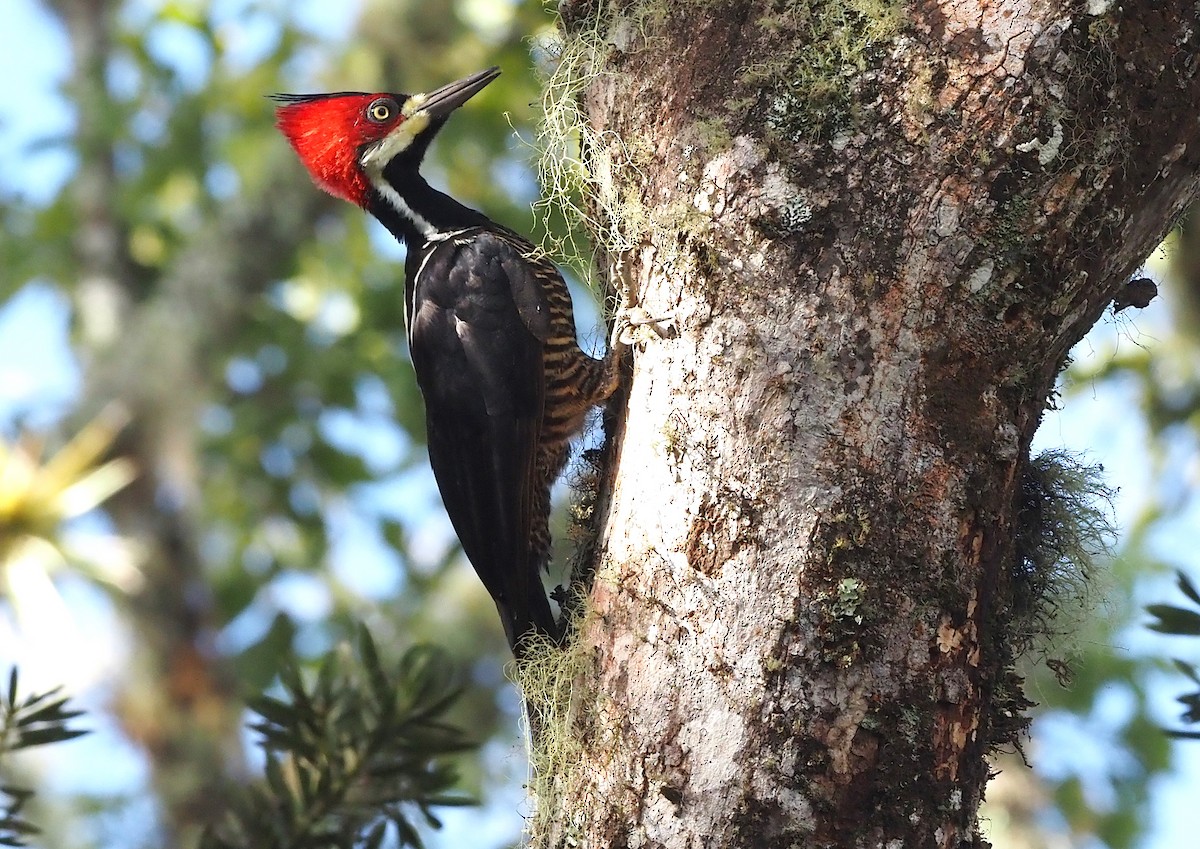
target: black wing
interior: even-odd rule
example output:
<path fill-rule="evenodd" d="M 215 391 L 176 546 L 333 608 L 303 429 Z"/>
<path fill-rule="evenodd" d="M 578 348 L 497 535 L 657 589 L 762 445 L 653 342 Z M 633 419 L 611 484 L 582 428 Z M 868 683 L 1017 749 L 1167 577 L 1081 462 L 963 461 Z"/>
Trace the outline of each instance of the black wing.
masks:
<path fill-rule="evenodd" d="M 537 316 L 547 314 L 528 266 L 513 246 L 485 231 L 474 231 L 443 241 L 420 259 L 412 286 L 409 334 L 413 364 L 426 405 L 429 457 L 446 508 L 466 554 L 495 601 L 514 652 L 520 654 L 520 639 L 532 629 L 554 636 L 557 630 L 531 550 L 531 530 L 537 502 L 536 462 L 545 395 L 542 342 L 549 328 Z"/>

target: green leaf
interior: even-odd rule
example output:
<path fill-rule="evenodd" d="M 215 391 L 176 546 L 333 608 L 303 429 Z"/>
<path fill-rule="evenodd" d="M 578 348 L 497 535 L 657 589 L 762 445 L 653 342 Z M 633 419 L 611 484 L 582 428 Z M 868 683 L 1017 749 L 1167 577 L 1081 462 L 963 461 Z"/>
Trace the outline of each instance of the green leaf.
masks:
<path fill-rule="evenodd" d="M 442 823 L 429 809 L 428 805 L 424 802 L 418 804 L 418 808 L 424 817 L 427 824 L 436 829 L 442 829 Z"/>
<path fill-rule="evenodd" d="M 1179 702 L 1187 709 L 1182 717 L 1183 720 L 1194 724 L 1200 721 L 1200 692 L 1177 697 L 1177 701 Z"/>
<path fill-rule="evenodd" d="M 42 722 L 64 722 L 82 715 L 85 711 L 64 711 L 65 704 L 69 698 L 64 697 L 30 712 L 22 711 L 17 723 L 18 728 Z"/>
<path fill-rule="evenodd" d="M 38 694 L 32 694 L 25 699 L 18 707 L 18 711 L 23 712 L 52 697 L 60 691 L 63 687 L 59 686 L 48 691 Z"/>
<path fill-rule="evenodd" d="M 298 710 L 305 712 L 310 712 L 312 708 L 310 700 L 299 671 L 294 663 L 288 663 L 280 670 L 280 682 L 292 700 Z"/>
<path fill-rule="evenodd" d="M 430 806 L 449 807 L 460 807 L 475 806 L 480 804 L 479 800 L 466 796 L 436 795 L 427 796 L 425 803 Z"/>
<path fill-rule="evenodd" d="M 1159 622 L 1151 623 L 1148 627 L 1152 630 L 1164 633 L 1191 636 L 1200 635 L 1200 614 L 1190 610 L 1162 604 L 1155 604 L 1146 606 L 1147 612 L 1159 618 Z"/>
<path fill-rule="evenodd" d="M 256 805 L 239 805 L 234 818 L 247 835 L 246 846 L 345 847 L 386 844 L 387 822 L 394 823 L 401 846 L 421 846 L 419 833 L 400 808 L 412 806 L 434 828 L 441 824 L 430 808 L 443 804 L 464 806 L 472 800 L 451 792 L 457 781 L 457 771 L 437 758 L 473 747 L 459 730 L 444 721 L 444 713 L 460 693 L 450 661 L 441 651 L 421 645 L 402 654 L 399 684 L 390 681 L 372 635 L 360 626 L 353 644 L 341 644 L 320 661 L 317 676 L 307 693 L 291 663 L 280 676 L 289 698 L 262 696 L 250 703 L 261 719 L 250 725 L 263 735 L 262 745 L 268 750 L 264 785 L 253 794 L 265 800 Z M 398 698 L 408 706 L 407 714 L 396 716 Z M 263 809 L 277 812 L 275 817 L 263 817 Z"/>
<path fill-rule="evenodd" d="M 250 646 L 233 658 L 234 670 L 238 680 L 247 691 L 258 692 L 264 689 L 269 685 L 290 649 L 296 632 L 295 624 L 287 614 L 277 612 L 267 633 L 256 643 Z"/>
<path fill-rule="evenodd" d="M 42 831 L 32 824 L 24 820 L 14 817 L 7 817 L 0 822 L 0 827 L 23 835 L 33 835 L 40 834 Z"/>
<path fill-rule="evenodd" d="M 298 789 L 298 797 L 305 808 L 312 808 L 315 802 L 328 795 L 329 783 L 329 773 L 316 770 L 305 764 L 296 764 L 296 770 Z"/>
<path fill-rule="evenodd" d="M 383 845 L 383 841 L 386 835 L 386 831 L 387 821 L 381 820 L 373 825 L 365 836 L 363 844 L 363 849 L 379 849 Z"/>
<path fill-rule="evenodd" d="M 265 761 L 264 772 L 268 785 L 281 800 L 285 797 L 290 798 L 290 790 L 285 779 L 279 757 L 269 752 Z"/>
<path fill-rule="evenodd" d="M 67 741 L 87 734 L 87 730 L 73 730 L 60 727 L 51 727 L 47 728 L 29 730 L 20 733 L 16 742 L 11 748 L 17 750 L 47 744 Z"/>
<path fill-rule="evenodd" d="M 1189 599 L 1200 606 L 1200 593 L 1186 574 L 1182 571 L 1177 571 L 1177 582 L 1180 589 Z"/>
<path fill-rule="evenodd" d="M 322 661 L 318 668 L 317 678 L 312 691 L 314 699 L 327 703 L 333 700 L 336 672 L 334 664 L 335 653 L 329 653 Z"/>
<path fill-rule="evenodd" d="M 375 644 L 368 629 L 360 624 L 359 631 L 359 648 L 367 678 L 372 690 L 375 701 L 380 707 L 383 714 L 390 717 L 394 711 L 395 701 L 393 687 L 382 667 Z"/>
<path fill-rule="evenodd" d="M 262 695 L 248 702 L 250 708 L 272 724 L 283 727 L 287 727 L 293 724 L 298 714 L 298 710 L 294 705 L 266 695 Z"/>
<path fill-rule="evenodd" d="M 422 849 L 423 845 L 419 834 L 413 826 L 402 815 L 398 813 L 392 816 L 391 820 L 397 831 L 401 846 L 407 846 L 416 847 L 416 849 Z"/>

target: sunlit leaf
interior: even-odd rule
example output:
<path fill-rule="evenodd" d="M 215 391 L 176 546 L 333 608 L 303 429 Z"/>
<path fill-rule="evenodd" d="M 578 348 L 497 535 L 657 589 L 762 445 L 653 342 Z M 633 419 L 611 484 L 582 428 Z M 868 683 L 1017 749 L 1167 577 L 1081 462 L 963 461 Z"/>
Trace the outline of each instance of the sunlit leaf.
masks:
<path fill-rule="evenodd" d="M 110 404 L 85 425 L 60 449 L 46 462 L 39 476 L 40 480 L 39 487 L 48 492 L 59 492 L 67 490 L 88 478 L 98 466 L 98 462 L 111 448 L 118 434 L 129 422 L 129 413 L 120 406 Z"/>

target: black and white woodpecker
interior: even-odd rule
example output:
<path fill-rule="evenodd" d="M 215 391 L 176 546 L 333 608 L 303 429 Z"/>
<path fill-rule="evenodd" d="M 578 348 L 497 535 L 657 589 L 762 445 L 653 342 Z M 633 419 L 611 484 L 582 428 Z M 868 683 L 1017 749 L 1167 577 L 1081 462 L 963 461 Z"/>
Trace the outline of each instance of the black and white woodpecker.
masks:
<path fill-rule="evenodd" d="M 277 95 L 277 124 L 319 187 L 366 210 L 406 245 L 405 313 L 412 364 L 425 402 L 430 460 L 445 507 L 467 556 L 497 606 L 509 643 L 519 660 L 535 633 L 557 640 L 561 634 L 539 576 L 549 557 L 550 490 L 568 458 L 569 440 L 581 429 L 587 410 L 610 396 L 618 384 L 621 344 L 616 341 L 602 361 L 586 355 L 577 344 L 570 294 L 560 273 L 526 239 L 430 186 L 418 171 L 428 146 L 453 111 L 500 75 L 496 66 L 424 94 L 346 92 L 305 95 Z"/>

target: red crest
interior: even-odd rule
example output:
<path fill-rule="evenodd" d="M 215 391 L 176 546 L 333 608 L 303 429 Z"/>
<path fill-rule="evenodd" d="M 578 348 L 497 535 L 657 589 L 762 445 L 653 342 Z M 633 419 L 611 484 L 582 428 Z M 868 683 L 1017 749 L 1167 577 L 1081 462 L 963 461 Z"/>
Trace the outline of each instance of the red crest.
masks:
<path fill-rule="evenodd" d="M 359 160 L 363 145 L 378 141 L 404 121 L 398 97 L 384 93 L 342 92 L 330 94 L 304 95 L 275 95 L 274 99 L 282 104 L 276 108 L 276 125 L 286 137 L 318 186 L 331 194 L 361 206 L 365 205 L 370 186 Z M 388 107 L 387 119 L 379 120 L 379 107 Z"/>

